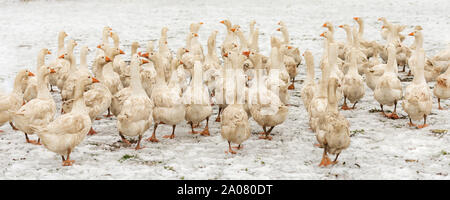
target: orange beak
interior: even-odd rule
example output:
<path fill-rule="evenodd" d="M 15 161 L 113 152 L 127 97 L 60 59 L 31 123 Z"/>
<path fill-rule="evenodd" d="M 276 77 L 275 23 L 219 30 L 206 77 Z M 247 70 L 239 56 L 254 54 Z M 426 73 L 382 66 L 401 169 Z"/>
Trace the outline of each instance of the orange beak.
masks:
<path fill-rule="evenodd" d="M 411 36 L 414 36 L 415 34 L 416 33 L 412 32 L 407 35 Z"/>
<path fill-rule="evenodd" d="M 304 53 L 301 55 L 304 56 Z"/>
<path fill-rule="evenodd" d="M 219 22 L 223 24 L 225 23 L 223 19 L 222 21 Z"/>
<path fill-rule="evenodd" d="M 325 37 L 324 33 L 323 33 L 319 36 L 324 37 Z"/>
<path fill-rule="evenodd" d="M 120 54 L 125 54 L 123 50 L 120 50 Z"/>
<path fill-rule="evenodd" d="M 341 28 L 345 27 L 342 25 L 337 26 L 340 28 Z"/>
<path fill-rule="evenodd" d="M 111 59 L 110 58 L 106 56 L 105 59 L 106 62 L 111 62 Z"/>
<path fill-rule="evenodd" d="M 62 54 L 62 55 L 57 58 L 60 58 L 62 59 L 65 58 L 64 54 Z"/>
<path fill-rule="evenodd" d="M 148 52 L 143 54 L 140 56 L 147 58 L 149 58 L 149 53 Z"/>
<path fill-rule="evenodd" d="M 250 51 L 245 51 L 241 53 L 247 57 L 249 57 L 250 53 Z"/>
<path fill-rule="evenodd" d="M 99 83 L 99 80 L 93 77 L 92 78 L 92 83 Z"/>
<path fill-rule="evenodd" d="M 326 27 L 327 27 L 327 23 L 325 23 L 321 26 Z"/>
<path fill-rule="evenodd" d="M 193 36 L 198 37 L 198 34 L 196 33 L 193 34 L 195 35 Z"/>
<path fill-rule="evenodd" d="M 180 65 L 185 64 L 181 61 L 179 61 L 179 63 Z"/>
<path fill-rule="evenodd" d="M 141 52 L 138 52 L 138 56 L 141 56 Z"/>
<path fill-rule="evenodd" d="M 352 19 L 356 20 L 359 20 L 359 17 L 355 17 Z"/>
<path fill-rule="evenodd" d="M 28 76 L 35 76 L 32 72 L 28 72 Z"/>
<path fill-rule="evenodd" d="M 98 45 L 97 48 L 101 48 L 101 45 Z"/>
<path fill-rule="evenodd" d="M 111 38 L 113 34 L 111 31 L 110 34 Z"/>
<path fill-rule="evenodd" d="M 287 46 L 288 49 L 292 49 L 292 46 Z"/>
<path fill-rule="evenodd" d="M 144 64 L 149 63 L 149 61 L 147 60 L 142 60 L 143 65 Z"/>
<path fill-rule="evenodd" d="M 380 28 L 384 29 L 386 27 L 384 25 Z"/>
<path fill-rule="evenodd" d="M 281 29 L 279 28 L 275 29 L 278 31 L 281 31 Z"/>
<path fill-rule="evenodd" d="M 201 25 L 205 23 L 201 22 L 198 24 L 202 24 Z"/>
<path fill-rule="evenodd" d="M 381 18 L 378 18 L 378 21 L 381 21 Z"/>
<path fill-rule="evenodd" d="M 237 30 L 234 28 L 232 28 L 231 31 L 234 32 Z"/>
<path fill-rule="evenodd" d="M 50 73 L 56 73 L 56 72 L 52 67 L 50 70 Z"/>
<path fill-rule="evenodd" d="M 51 52 L 49 51 L 47 51 L 47 54 L 51 54 Z"/>
<path fill-rule="evenodd" d="M 187 49 L 185 49 L 186 54 L 188 52 L 190 51 Z"/>
<path fill-rule="evenodd" d="M 228 53 L 226 53 L 222 55 L 225 57 L 228 57 Z"/>

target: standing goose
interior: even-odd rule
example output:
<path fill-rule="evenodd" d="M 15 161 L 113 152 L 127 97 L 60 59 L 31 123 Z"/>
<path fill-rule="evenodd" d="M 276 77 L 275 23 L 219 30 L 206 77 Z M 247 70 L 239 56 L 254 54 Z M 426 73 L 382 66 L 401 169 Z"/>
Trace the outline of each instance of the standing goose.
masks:
<path fill-rule="evenodd" d="M 223 86 L 227 89 L 225 94 L 227 107 L 223 110 L 221 120 L 221 137 L 228 141 L 229 147 L 228 153 L 236 154 L 236 152 L 232 150 L 231 143 L 239 144 L 238 145 L 237 149 L 241 149 L 242 143 L 248 139 L 251 135 L 247 112 L 245 111 L 244 106 L 245 100 L 241 98 L 245 96 L 243 95 L 238 95 L 238 91 L 242 94 L 242 90 L 238 90 L 238 88 L 245 87 L 245 78 L 238 73 L 230 73 L 231 76 L 225 77 L 229 80 L 225 81 L 228 83 Z M 236 53 L 230 52 L 226 55 L 230 57 L 232 64 L 232 68 L 239 71 L 243 74 L 242 65 L 243 59 Z"/>
<path fill-rule="evenodd" d="M 33 140 L 29 140 L 28 135 L 35 133 L 32 127 L 35 126 L 43 126 L 53 121 L 54 116 L 56 112 L 56 105 L 47 87 L 48 81 L 48 77 L 50 73 L 57 73 L 54 69 L 43 65 L 39 70 L 37 75 L 38 77 L 38 91 L 37 98 L 33 99 L 23 106 L 14 114 L 13 118 L 13 122 L 16 127 L 25 134 L 26 142 L 34 144 L 40 144 L 40 138 L 37 142 Z M 44 51 L 49 52 L 47 49 L 42 49 L 41 52 Z"/>
<path fill-rule="evenodd" d="M 402 105 L 410 120 L 409 125 L 412 126 L 417 126 L 411 122 L 413 120 L 417 120 L 424 119 L 424 125 L 418 125 L 417 128 L 422 128 L 428 126 L 426 123 L 426 117 L 431 113 L 432 105 L 432 93 L 425 79 L 424 75 L 425 53 L 423 48 L 418 48 L 416 54 L 416 62 L 414 66 L 414 78 L 411 84 L 406 87 L 404 99 Z"/>
<path fill-rule="evenodd" d="M 130 142 L 123 136 L 139 136 L 138 142 L 135 148 L 137 150 L 142 148 L 140 144 L 142 137 L 146 130 L 148 130 L 153 120 L 152 115 L 153 103 L 147 95 L 141 84 L 140 75 L 139 71 L 140 59 L 137 54 L 133 54 L 131 62 L 131 83 L 130 81 L 131 94 L 124 102 L 120 113 L 117 118 L 117 127 L 119 131 L 119 134 L 125 143 L 130 144 Z"/>
<path fill-rule="evenodd" d="M 108 88 L 101 81 L 104 80 L 101 71 L 103 70 L 103 66 L 111 62 L 110 58 L 103 55 L 98 55 L 95 60 L 93 66 L 97 66 L 94 68 L 100 72 L 95 73 L 99 75 L 96 79 L 100 81 L 90 85 L 85 89 L 88 90 L 84 92 L 84 97 L 85 103 L 89 111 L 89 115 L 92 122 L 98 116 L 107 111 L 111 104 L 111 100 L 112 96 Z M 62 107 L 65 113 L 71 112 L 75 100 L 74 98 L 63 102 Z M 92 126 L 87 135 L 93 135 L 97 133 Z M 88 72 L 80 76 L 86 76 L 90 75 Z"/>
<path fill-rule="evenodd" d="M 250 107 L 250 111 L 251 115 L 254 119 L 264 130 L 263 135 L 259 139 L 264 139 L 271 140 L 273 137 L 269 136 L 274 127 L 281 124 L 286 120 L 288 112 L 288 107 L 282 103 L 279 97 L 274 93 L 266 88 L 263 75 L 262 62 L 261 55 L 254 52 L 243 52 L 243 54 L 249 57 L 255 67 L 256 71 L 256 77 L 255 82 L 252 86 L 249 91 Z M 270 127 L 267 132 L 266 127 Z"/>
<path fill-rule="evenodd" d="M 450 68 L 448 68 L 445 72 L 437 77 L 435 86 L 433 90 L 434 95 L 438 98 L 438 109 L 440 110 L 444 110 L 444 108 L 442 108 L 440 103 L 441 99 L 446 99 L 450 98 Z"/>
<path fill-rule="evenodd" d="M 169 84 L 166 83 L 164 73 L 164 69 L 162 63 L 162 59 L 160 55 L 153 52 L 149 54 L 149 59 L 155 64 L 155 68 L 157 72 L 156 80 L 156 84 L 152 90 L 151 99 L 153 101 L 154 105 L 153 113 L 154 127 L 153 133 L 151 137 L 146 140 L 153 142 L 159 142 L 156 138 L 156 131 L 157 127 L 161 122 L 168 125 L 172 125 L 172 134 L 163 137 L 173 139 L 175 136 L 175 131 L 176 125 L 184 120 L 185 114 L 185 106 L 181 102 L 181 89 L 178 85 L 178 80 L 174 81 L 175 77 L 171 78 Z"/>
<path fill-rule="evenodd" d="M 396 113 L 396 109 L 398 101 L 402 98 L 402 86 L 400 81 L 395 71 L 396 67 L 395 47 L 391 43 L 388 47 L 388 62 L 383 74 L 378 80 L 374 92 L 374 98 L 380 103 L 382 114 L 389 118 L 397 119 L 399 118 Z M 390 106 L 394 105 L 394 111 L 389 115 L 384 113 L 383 106 L 386 105 Z"/>
<path fill-rule="evenodd" d="M 212 111 L 211 102 L 209 93 L 208 88 L 204 85 L 203 80 L 203 68 L 202 64 L 197 60 L 194 65 L 194 71 L 191 83 L 187 88 L 182 97 L 183 101 L 186 106 L 185 113 L 185 117 L 186 121 L 190 124 L 193 135 L 199 132 L 194 131 L 193 124 L 198 124 L 206 119 L 206 125 L 204 129 L 200 134 L 206 136 L 210 135 L 208 126 L 209 120 L 210 115 L 211 117 Z"/>
<path fill-rule="evenodd" d="M 38 89 L 38 81 L 37 77 L 30 77 L 26 83 L 26 87 L 24 91 L 24 98 L 25 102 L 28 102 L 37 97 Z M 36 72 L 38 72 L 41 67 L 45 65 L 45 56 L 52 53 L 49 51 L 45 49 L 42 49 L 38 54 L 37 59 Z"/>
<path fill-rule="evenodd" d="M 350 56 L 351 58 L 351 62 L 350 67 L 348 72 L 345 76 L 343 81 L 343 85 L 344 103 L 342 107 L 343 110 L 354 109 L 357 102 L 364 96 L 365 90 L 363 79 L 358 72 L 357 61 L 358 50 L 357 52 L 356 48 L 352 48 Z M 352 103 L 354 103 L 352 108 L 347 107 L 347 99 Z"/>
<path fill-rule="evenodd" d="M 304 85 L 303 86 L 301 90 L 301 97 L 304 105 L 309 114 L 310 112 L 310 106 L 309 106 L 313 98 L 315 93 L 317 92 L 318 86 L 315 82 L 314 79 L 314 58 L 311 52 L 307 50 L 304 53 L 306 64 L 307 77 Z"/>
<path fill-rule="evenodd" d="M 349 122 L 343 115 L 339 113 L 338 108 L 336 94 L 336 90 L 339 85 L 339 81 L 334 77 L 330 77 L 328 81 L 328 97 L 326 110 L 326 114 L 322 115 L 319 121 L 320 127 L 316 136 L 320 146 L 324 148 L 322 160 L 319 166 L 326 166 L 337 163 L 337 159 L 341 152 L 345 149 L 350 145 L 350 137 Z M 331 162 L 328 156 L 328 153 L 336 155 L 335 160 Z"/>
<path fill-rule="evenodd" d="M 57 86 L 60 91 L 62 91 L 64 87 L 64 85 L 69 76 L 76 71 L 76 60 L 73 51 L 77 43 L 75 40 L 71 39 L 68 43 L 67 48 L 65 53 L 61 55 L 58 55 L 60 59 L 64 59 L 70 64 L 66 66 L 65 65 L 60 68 L 59 69 L 58 75 Z"/>
<path fill-rule="evenodd" d="M 75 161 L 70 159 L 70 155 L 74 148 L 82 142 L 87 134 L 92 124 L 88 112 L 83 95 L 84 90 L 86 86 L 99 81 L 89 75 L 86 75 L 77 80 L 75 95 L 75 101 L 71 112 L 63 115 L 54 120 L 54 121 L 39 125 L 33 125 L 32 128 L 42 140 L 44 147 L 51 151 L 61 155 L 63 163 L 63 166 L 71 166 Z"/>
<path fill-rule="evenodd" d="M 60 67 L 65 65 L 66 66 L 68 67 L 69 63 L 65 60 L 64 59 L 56 58 L 56 60 L 55 60 L 48 65 L 53 68 L 58 72 L 56 73 L 52 74 L 49 76 L 49 80 L 50 86 L 51 91 L 53 91 L 53 87 L 51 86 L 56 86 L 57 84 L 58 77 L 59 75 Z M 62 55 L 64 52 L 64 39 L 69 35 L 64 31 L 60 31 L 58 35 L 58 45 L 57 56 Z"/>
<path fill-rule="evenodd" d="M 16 129 L 15 127 L 12 123 L 12 118 L 14 114 L 23 104 L 24 103 L 22 89 L 22 85 L 26 83 L 30 77 L 34 76 L 34 74 L 28 70 L 24 69 L 21 69 L 17 74 L 14 81 L 13 90 L 9 95 L 6 95 L 0 94 L 0 125 L 1 127 L 4 123 L 9 122 L 11 126 L 15 131 Z M 1 129 L 0 132 L 4 132 Z"/>
<path fill-rule="evenodd" d="M 87 55 L 90 49 L 86 46 L 82 46 L 81 50 L 80 51 L 80 63 L 77 70 L 69 75 L 65 83 L 61 92 L 61 96 L 63 101 L 73 99 L 74 91 L 76 83 L 76 80 L 83 76 L 91 74 L 90 73 L 88 68 L 87 59 Z"/>

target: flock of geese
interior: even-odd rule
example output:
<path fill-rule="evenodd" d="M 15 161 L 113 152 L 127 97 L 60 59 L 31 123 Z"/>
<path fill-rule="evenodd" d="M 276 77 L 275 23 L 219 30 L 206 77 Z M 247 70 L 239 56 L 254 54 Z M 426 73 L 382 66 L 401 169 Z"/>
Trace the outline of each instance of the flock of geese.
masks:
<path fill-rule="evenodd" d="M 63 31 L 59 32 L 57 58 L 45 64 L 45 57 L 52 53 L 47 49 L 40 50 L 37 57 L 36 75 L 25 68 L 18 72 L 14 81 L 13 91 L 9 94 L 0 94 L 0 126 L 8 122 L 13 129 L 23 132 L 27 143 L 42 145 L 49 150 L 61 155 L 64 167 L 74 164 L 69 155 L 86 136 L 96 134 L 92 122 L 107 112 L 106 117 L 115 117 L 119 135 L 124 143 L 130 144 L 129 137 L 139 137 L 135 149 L 142 149 L 141 141 L 145 132 L 153 125 L 153 133 L 146 141 L 158 142 L 156 135 L 157 127 L 164 124 L 172 126 L 172 134 L 162 137 L 174 139 L 176 125 L 186 121 L 191 127 L 192 134 L 210 135 L 208 126 L 213 106 L 218 106 L 219 111 L 215 121 L 220 123 L 222 137 L 228 141 L 228 152 L 234 154 L 251 135 L 249 118 L 253 118 L 262 128 L 260 139 L 271 140 L 270 132 L 286 120 L 289 108 L 289 90 L 295 90 L 294 83 L 302 58 L 299 48 L 291 46 L 287 26 L 281 20 L 278 24 L 282 39 L 272 35 L 270 56 L 260 54 L 258 42 L 259 29 L 255 27 L 256 22 L 251 20 L 248 36 L 244 33 L 239 25 L 223 20 L 227 33 L 218 57 L 216 46 L 217 31 L 213 31 L 207 40 L 207 55 L 203 51 L 198 32 L 203 23 L 191 23 L 186 39 L 186 46 L 179 48 L 174 56 L 168 46 L 167 26 L 162 28 L 157 51 L 153 41 L 149 41 L 144 52 L 138 52 L 139 42 L 131 43 L 131 61 L 126 61 L 120 56 L 126 53 L 121 50 L 119 36 L 109 27 L 103 27 L 101 43 L 97 47 L 95 59 L 91 67 L 86 60 L 90 50 L 87 46 L 81 46 L 78 66 L 73 52 L 77 44 L 73 39 L 65 40 L 68 35 Z M 306 64 L 307 77 L 301 89 L 301 97 L 309 116 L 309 126 L 315 133 L 318 142 L 316 146 L 324 149 L 320 167 L 335 164 L 340 153 L 350 145 L 349 122 L 340 112 L 338 104 L 343 99 L 342 110 L 356 109 L 356 105 L 365 94 L 365 84 L 373 91 L 375 100 L 380 104 L 382 113 L 389 118 L 397 119 L 396 108 L 400 101 L 410 120 L 410 125 L 419 128 L 427 127 L 426 118 L 432 107 L 432 92 L 426 82 L 437 81 L 433 90 L 441 110 L 440 100 L 450 98 L 450 47 L 431 57 L 426 57 L 423 47 L 423 36 L 419 25 L 408 35 L 416 39 L 410 47 L 402 43 L 405 38 L 401 33 L 406 26 L 390 23 L 384 18 L 377 19 L 383 23 L 381 34 L 386 43 L 382 44 L 364 39 L 364 23 L 362 18 L 355 17 L 356 26 L 339 25 L 347 34 L 347 42 L 334 41 L 335 27 L 329 21 L 322 25 L 328 29 L 320 35 L 325 38 L 323 55 L 320 61 L 321 79 L 316 83 L 314 75 L 314 59 L 311 52 L 307 50 L 303 54 Z M 398 66 L 409 69 L 414 78 L 404 91 L 398 76 Z M 61 115 L 55 117 L 57 110 L 51 92 L 55 92 L 54 87 L 58 88 L 62 100 Z M 384 106 L 394 106 L 393 112 L 387 115 L 383 110 Z M 202 131 L 194 131 L 205 119 L 206 124 Z M 421 125 L 414 125 L 412 120 L 421 120 L 425 122 Z M 38 140 L 30 140 L 29 135 L 38 135 Z M 329 159 L 328 154 L 337 155 L 333 162 Z M 239 145 L 231 148 L 231 142 Z M 349 108 L 347 100 L 354 105 Z M 115 44 L 110 45 L 110 37 Z"/>

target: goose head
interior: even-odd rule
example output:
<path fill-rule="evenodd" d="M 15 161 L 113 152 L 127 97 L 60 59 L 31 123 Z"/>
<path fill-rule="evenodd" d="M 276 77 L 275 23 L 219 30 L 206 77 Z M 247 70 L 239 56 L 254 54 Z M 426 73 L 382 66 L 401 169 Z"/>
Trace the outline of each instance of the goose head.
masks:
<path fill-rule="evenodd" d="M 100 55 L 96 57 L 96 62 L 102 66 L 110 62 L 112 62 L 111 58 L 107 57 L 109 56 Z"/>
<path fill-rule="evenodd" d="M 333 24 L 330 22 L 328 21 L 326 22 L 321 26 L 326 28 L 330 31 L 333 31 L 334 29 Z"/>
<path fill-rule="evenodd" d="M 353 17 L 353 18 L 358 24 L 362 24 L 363 23 L 363 19 L 359 17 Z"/>
<path fill-rule="evenodd" d="M 280 21 L 276 24 L 279 25 L 283 27 L 285 26 L 285 23 L 282 21 Z"/>
<path fill-rule="evenodd" d="M 319 36 L 326 38 L 326 39 L 330 39 L 332 36 L 330 31 L 325 31 Z"/>
<path fill-rule="evenodd" d="M 351 29 L 351 27 L 347 24 L 342 24 L 344 25 L 340 25 L 337 27 L 344 29 L 346 31 L 350 31 Z"/>
<path fill-rule="evenodd" d="M 226 20 L 223 20 L 219 22 L 223 24 L 227 27 L 227 30 L 231 29 L 232 23 L 231 25 L 231 20 L 230 22 L 227 18 Z"/>
<path fill-rule="evenodd" d="M 200 22 L 196 23 L 191 23 L 190 26 L 190 32 L 198 33 L 199 30 L 204 23 L 203 22 Z"/>

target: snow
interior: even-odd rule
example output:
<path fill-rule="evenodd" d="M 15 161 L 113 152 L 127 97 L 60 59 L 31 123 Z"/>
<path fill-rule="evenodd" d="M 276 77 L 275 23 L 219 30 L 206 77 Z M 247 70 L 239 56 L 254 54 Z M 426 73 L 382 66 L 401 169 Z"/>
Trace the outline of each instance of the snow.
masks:
<path fill-rule="evenodd" d="M 441 111 L 437 109 L 437 99 L 433 96 L 433 110 L 427 121 L 431 126 L 418 130 L 407 126 L 407 119 L 391 120 L 369 110 L 379 107 L 370 89 L 366 86 L 366 94 L 354 111 L 341 111 L 350 122 L 352 131 L 365 130 L 351 137 L 351 146 L 341 154 L 337 165 L 324 168 L 318 167 L 323 150 L 313 146 L 316 141 L 313 131 L 309 130 L 307 113 L 300 98 L 301 83 L 297 82 L 291 94 L 288 120 L 273 130 L 273 141 L 259 140 L 256 133 L 263 129 L 250 119 L 253 136 L 244 143 L 244 149 L 233 155 L 224 153 L 229 144 L 220 137 L 220 123 L 214 122 L 218 109 L 214 106 L 214 113 L 210 119 L 210 137 L 189 134 L 190 127 L 184 122 L 177 126 L 175 140 L 161 138 L 171 132 L 171 127 L 164 125 L 158 127 L 157 136 L 161 143 L 143 142 L 144 149 L 137 151 L 122 144 L 117 131 L 115 119 L 103 119 L 94 122 L 94 128 L 100 133 L 88 137 L 74 150 L 70 157 L 76 161 L 72 167 L 63 167 L 59 156 L 41 146 L 26 144 L 23 133 L 13 131 L 7 123 L 0 128 L 6 132 L 0 134 L 0 179 L 450 179 L 450 155 L 444 152 L 450 152 L 450 136 L 446 134 L 439 135 L 431 133 L 432 128 L 450 130 L 450 116 L 447 110 Z M 383 16 L 393 23 L 408 25 L 403 34 L 409 33 L 415 25 L 422 25 L 424 35 L 424 45 L 427 55 L 433 55 L 450 43 L 448 11 L 450 4 L 447 0 L 439 0 L 432 3 L 425 1 L 375 1 L 364 0 L 334 1 L 330 0 L 310 1 L 246 1 L 238 0 L 218 1 L 129 1 L 30 1 L 26 2 L 8 1 L 0 3 L 0 55 L 0 81 L 3 91 L 11 91 L 13 78 L 18 70 L 25 68 L 35 71 L 37 52 L 42 48 L 48 48 L 56 54 L 58 31 L 65 30 L 79 44 L 74 50 L 78 57 L 80 45 L 88 45 L 92 50 L 100 43 L 102 28 L 107 24 L 120 34 L 121 48 L 129 54 L 131 42 L 138 41 L 144 51 L 147 40 L 158 40 L 162 26 L 168 26 L 168 45 L 172 51 L 184 45 L 189 23 L 204 21 L 199 33 L 200 39 L 206 51 L 206 40 L 213 30 L 219 30 L 217 45 L 221 44 L 225 36 L 225 27 L 218 22 L 227 18 L 240 25 L 247 31 L 250 20 L 255 19 L 260 32 L 260 49 L 264 55 L 269 55 L 271 35 L 282 36 L 276 31 L 278 21 L 282 20 L 287 24 L 292 45 L 299 47 L 302 52 L 308 49 L 312 51 L 316 62 L 316 79 L 321 76 L 317 63 L 322 54 L 323 41 L 319 36 L 325 29 L 320 26 L 326 21 L 331 21 L 335 26 L 345 23 L 354 25 L 353 16 L 362 17 L 365 21 L 365 39 L 383 42 L 379 31 L 382 24 L 376 20 Z M 345 32 L 337 28 L 335 40 L 345 41 Z M 303 63 L 296 81 L 305 79 L 305 68 Z M 414 39 L 408 36 L 404 43 L 410 45 Z M 400 116 L 406 115 L 400 104 L 398 108 Z M 443 106 L 449 108 L 450 100 L 443 100 Z M 145 138 L 150 137 L 153 127 L 145 133 Z M 54 93 L 59 109 L 60 96 Z M 87 60 L 91 62 L 95 53 L 90 53 Z M 46 61 L 54 60 L 56 55 L 52 54 Z M 410 82 L 403 82 L 404 89 Z"/>

